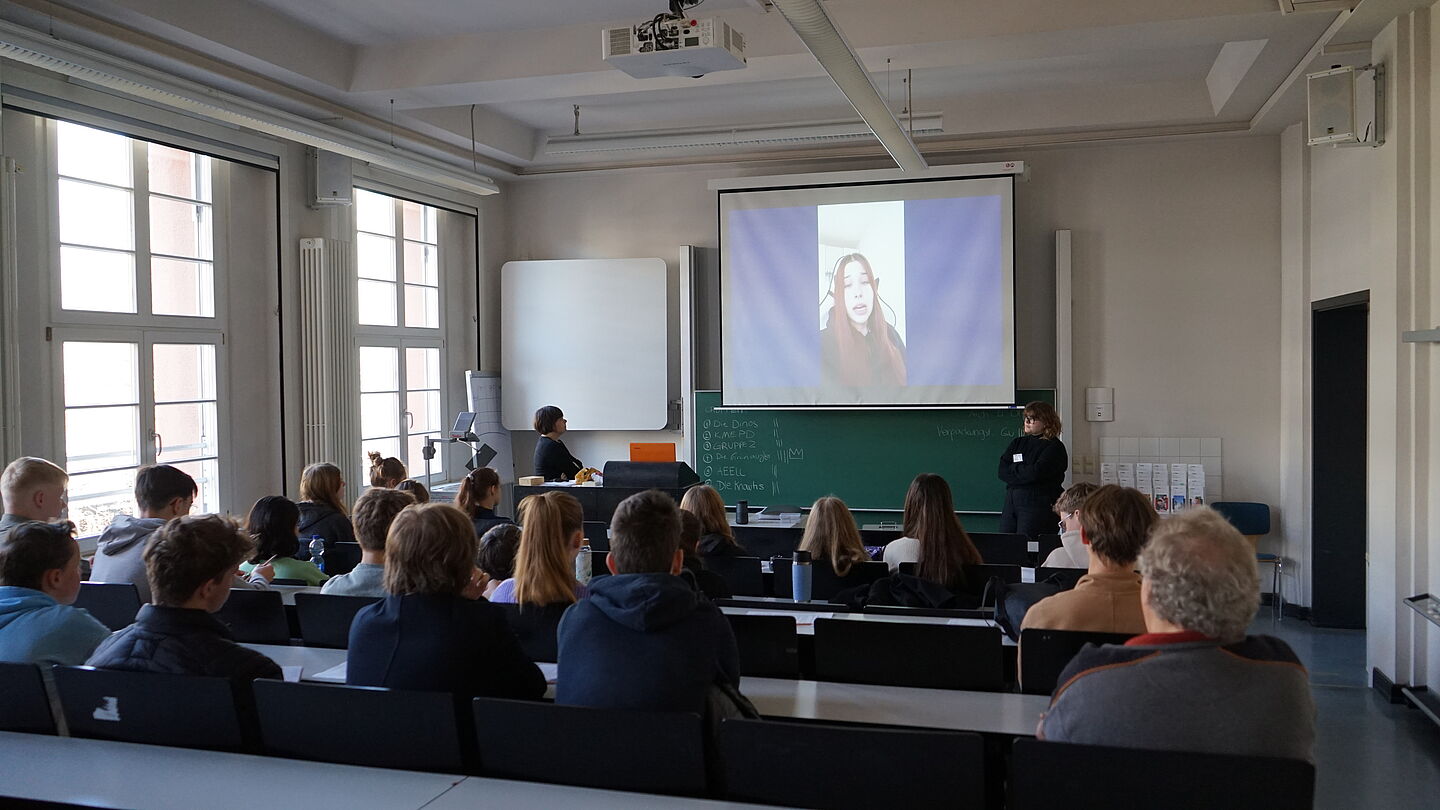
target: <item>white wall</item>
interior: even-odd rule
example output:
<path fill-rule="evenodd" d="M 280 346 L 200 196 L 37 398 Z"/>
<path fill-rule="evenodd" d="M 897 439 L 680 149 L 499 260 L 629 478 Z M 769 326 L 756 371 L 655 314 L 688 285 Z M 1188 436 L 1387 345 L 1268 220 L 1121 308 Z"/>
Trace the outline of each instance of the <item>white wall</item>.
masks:
<path fill-rule="evenodd" d="M 1066 433 L 1074 455 L 1093 455 L 1100 436 L 1220 436 L 1225 440 L 1227 496 L 1279 503 L 1278 439 L 1279 164 L 1275 137 L 1250 137 L 1037 150 L 973 158 L 970 162 L 1019 158 L 1031 164 L 1030 181 L 1017 185 L 1017 377 L 1020 388 L 1055 385 L 1053 230 L 1074 230 L 1076 401 L 1083 401 L 1083 386 L 1115 386 L 1117 421 L 1101 426 L 1071 424 Z M 715 194 L 705 188 L 709 178 L 835 169 L 809 164 L 804 166 L 718 167 L 617 172 L 528 179 L 506 188 L 510 259 L 606 258 L 659 255 L 674 265 L 678 244 L 718 247 Z M 566 440 L 578 457 L 593 466 L 624 455 L 632 434 L 571 434 Z M 517 434 L 517 465 L 523 468 L 534 439 Z M 674 441 L 673 433 L 639 439 Z"/>

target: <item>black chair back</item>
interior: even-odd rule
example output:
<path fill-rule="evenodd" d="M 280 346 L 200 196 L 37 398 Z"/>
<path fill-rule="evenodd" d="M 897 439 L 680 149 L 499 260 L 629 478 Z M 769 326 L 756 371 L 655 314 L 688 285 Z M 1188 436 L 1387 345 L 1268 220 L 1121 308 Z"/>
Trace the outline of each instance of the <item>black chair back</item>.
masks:
<path fill-rule="evenodd" d="M 706 568 L 724 578 L 734 596 L 766 596 L 760 557 L 731 557 L 711 556 L 704 559 Z"/>
<path fill-rule="evenodd" d="M 558 662 L 558 625 L 569 603 L 557 603 L 541 607 L 508 603 L 497 603 L 504 613 L 509 627 L 518 640 L 522 650 L 532 661 Z"/>
<path fill-rule="evenodd" d="M 247 748 L 247 729 L 253 722 L 247 685 L 236 685 L 226 678 L 98 669 L 87 667 L 55 667 L 53 677 L 71 736 L 181 747 L 236 751 Z"/>
<path fill-rule="evenodd" d="M 707 789 L 700 716 L 686 713 L 628 711 L 574 707 L 538 702 L 475 698 L 473 708 L 482 775 L 486 776 L 611 789 L 669 794 L 700 795 Z"/>
<path fill-rule="evenodd" d="M 584 521 L 582 525 L 584 537 L 593 550 L 605 551 L 609 550 L 608 529 L 608 523 L 599 521 Z"/>
<path fill-rule="evenodd" d="M 1034 539 L 1039 547 L 1031 567 L 1037 567 L 1041 565 L 1052 552 L 1062 547 L 1062 543 L 1059 534 L 1041 534 Z"/>
<path fill-rule="evenodd" d="M 213 615 L 229 628 L 236 642 L 244 643 L 287 644 L 290 639 L 290 632 L 281 593 L 277 591 L 263 591 L 244 589 L 232 589 L 224 606 Z"/>
<path fill-rule="evenodd" d="M 728 719 L 720 727 L 719 746 L 724 765 L 727 798 L 735 801 L 799 807 L 865 810 L 888 806 L 978 808 L 985 807 L 986 783 L 983 740 L 979 734 L 942 731 L 926 731 Z M 864 759 L 862 765 L 838 752 L 851 752 Z"/>
<path fill-rule="evenodd" d="M 334 542 L 327 543 L 324 559 L 324 570 L 327 575 L 334 576 L 350 573 L 361 562 L 362 550 L 357 542 Z"/>
<path fill-rule="evenodd" d="M 332 595 L 300 592 L 295 594 L 295 607 L 301 635 L 304 645 L 309 646 L 342 649 L 348 648 L 348 636 L 354 616 L 360 609 L 380 601 L 379 597 Z"/>
<path fill-rule="evenodd" d="M 816 679 L 823 680 L 898 686 L 966 690 L 999 691 L 1005 688 L 1001 633 L 997 627 L 956 626 L 818 618 L 814 627 L 814 643 Z"/>
<path fill-rule="evenodd" d="M 766 615 L 740 615 L 726 614 L 737 642 L 741 676 L 799 679 L 800 675 L 797 629 L 795 619 L 788 616 Z"/>
<path fill-rule="evenodd" d="M 974 532 L 969 535 L 985 563 L 1006 565 L 1027 566 L 1033 565 L 1031 553 L 1028 549 L 1029 538 L 1025 535 L 1016 533 L 988 533 Z"/>
<path fill-rule="evenodd" d="M 853 565 L 845 577 L 838 576 L 828 561 L 817 561 L 812 564 L 812 601 L 826 601 L 843 590 L 862 585 L 868 585 L 879 579 L 889 575 L 888 565 L 883 562 L 865 562 Z M 782 598 L 793 598 L 792 559 L 785 557 L 772 558 L 773 584 L 774 596 Z"/>
<path fill-rule="evenodd" d="M 1102 747 L 1051 742 L 1022 738 L 1016 740 L 1011 759 L 1010 806 L 1011 810 L 1101 810 L 1105 808 L 1146 806 L 1180 810 L 1309 810 L 1313 807 L 1315 766 L 1300 760 L 1218 754 Z"/>
<path fill-rule="evenodd" d="M 0 731 L 55 734 L 56 726 L 42 672 L 36 664 L 0 662 Z"/>
<path fill-rule="evenodd" d="M 267 754 L 286 757 L 376 767 L 459 773 L 465 769 L 455 697 L 447 693 L 392 690 L 384 688 L 258 680 L 253 683 L 262 747 Z"/>
<path fill-rule="evenodd" d="M 1020 641 L 1021 683 L 1023 693 L 1048 695 L 1054 692 L 1060 675 L 1073 658 L 1087 643 L 1102 644 L 1121 644 L 1133 636 L 1126 634 L 1102 633 L 1028 628 L 1021 631 Z"/>
<path fill-rule="evenodd" d="M 74 606 L 86 610 L 109 629 L 120 630 L 133 623 L 142 604 L 136 586 L 132 583 L 105 583 L 82 581 Z"/>

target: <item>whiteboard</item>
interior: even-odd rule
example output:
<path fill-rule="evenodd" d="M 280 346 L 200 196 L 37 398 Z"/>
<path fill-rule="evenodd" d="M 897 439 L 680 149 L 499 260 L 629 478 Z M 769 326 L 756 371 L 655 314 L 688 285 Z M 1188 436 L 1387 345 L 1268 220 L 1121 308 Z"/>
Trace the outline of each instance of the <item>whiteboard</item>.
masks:
<path fill-rule="evenodd" d="M 658 430 L 666 427 L 668 412 L 668 312 L 666 263 L 660 258 L 592 260 L 510 261 L 501 269 L 501 369 L 507 383 L 501 388 L 502 421 L 507 430 L 532 430 L 534 411 L 544 405 L 557 405 L 566 415 L 569 430 Z"/>

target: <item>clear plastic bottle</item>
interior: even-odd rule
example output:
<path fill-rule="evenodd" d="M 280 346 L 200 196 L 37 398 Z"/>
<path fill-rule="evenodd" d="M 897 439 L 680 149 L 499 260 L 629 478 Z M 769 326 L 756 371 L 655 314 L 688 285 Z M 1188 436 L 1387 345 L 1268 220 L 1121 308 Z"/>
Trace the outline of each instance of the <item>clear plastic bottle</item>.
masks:
<path fill-rule="evenodd" d="M 580 584 L 588 585 L 592 577 L 592 557 L 591 553 L 592 549 L 589 544 L 585 544 L 581 548 L 579 553 L 575 560 L 575 578 Z"/>
<path fill-rule="evenodd" d="M 318 535 L 311 535 L 309 544 L 308 546 L 312 563 L 323 572 L 325 570 L 324 559 L 324 539 Z"/>

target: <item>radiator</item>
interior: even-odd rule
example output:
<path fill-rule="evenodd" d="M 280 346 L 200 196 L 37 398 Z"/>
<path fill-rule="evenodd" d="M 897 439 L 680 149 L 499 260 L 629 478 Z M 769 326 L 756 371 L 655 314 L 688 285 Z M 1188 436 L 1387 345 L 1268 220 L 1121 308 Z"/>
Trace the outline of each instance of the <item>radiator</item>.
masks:
<path fill-rule="evenodd" d="M 354 338 L 358 290 L 351 266 L 352 252 L 350 243 L 333 239 L 305 238 L 300 239 L 302 391 L 305 465 L 325 461 L 337 464 L 348 481 L 362 481 L 361 473 L 358 362 Z"/>

